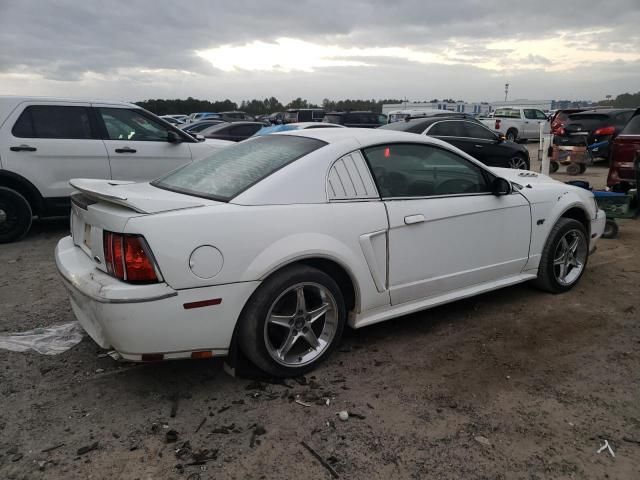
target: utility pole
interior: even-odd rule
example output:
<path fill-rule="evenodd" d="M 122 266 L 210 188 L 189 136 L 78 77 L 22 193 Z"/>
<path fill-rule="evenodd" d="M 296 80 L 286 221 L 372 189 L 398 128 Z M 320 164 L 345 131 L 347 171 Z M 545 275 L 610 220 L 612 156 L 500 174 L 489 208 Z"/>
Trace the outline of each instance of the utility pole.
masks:
<path fill-rule="evenodd" d="M 509 87 L 509 83 L 506 83 L 505 86 L 505 103 L 507 100 Z"/>

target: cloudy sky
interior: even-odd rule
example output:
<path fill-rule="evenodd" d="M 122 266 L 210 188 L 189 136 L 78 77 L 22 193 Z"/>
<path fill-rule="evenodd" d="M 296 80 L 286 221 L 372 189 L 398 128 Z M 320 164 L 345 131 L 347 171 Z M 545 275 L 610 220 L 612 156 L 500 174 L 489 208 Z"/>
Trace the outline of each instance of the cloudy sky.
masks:
<path fill-rule="evenodd" d="M 326 98 L 406 98 L 413 100 L 450 97 L 472 101 L 501 99 L 506 81 L 510 83 L 510 98 L 549 99 L 602 99 L 606 95 L 640 91 L 640 2 L 636 0 L 503 1 L 497 0 L 322 0 L 210 1 L 192 0 L 0 0 L 0 94 L 84 96 L 125 100 L 160 98 L 251 99 L 274 95 L 284 102 L 299 96 L 316 102 Z"/>

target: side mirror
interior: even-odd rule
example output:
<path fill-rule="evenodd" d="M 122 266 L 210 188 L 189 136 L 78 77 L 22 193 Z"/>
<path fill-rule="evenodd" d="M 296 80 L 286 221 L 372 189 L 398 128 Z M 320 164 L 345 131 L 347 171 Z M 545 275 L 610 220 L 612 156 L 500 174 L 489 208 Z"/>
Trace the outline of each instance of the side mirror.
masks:
<path fill-rule="evenodd" d="M 206 138 L 203 135 L 199 134 L 195 134 L 194 137 L 198 142 L 204 142 Z"/>
<path fill-rule="evenodd" d="M 497 177 L 492 181 L 491 190 L 494 195 L 499 196 L 507 195 L 511 194 L 512 190 L 512 186 L 510 182 L 503 178 Z"/>
<path fill-rule="evenodd" d="M 181 143 L 182 139 L 179 134 L 174 131 L 168 131 L 167 136 L 167 141 L 170 143 Z"/>

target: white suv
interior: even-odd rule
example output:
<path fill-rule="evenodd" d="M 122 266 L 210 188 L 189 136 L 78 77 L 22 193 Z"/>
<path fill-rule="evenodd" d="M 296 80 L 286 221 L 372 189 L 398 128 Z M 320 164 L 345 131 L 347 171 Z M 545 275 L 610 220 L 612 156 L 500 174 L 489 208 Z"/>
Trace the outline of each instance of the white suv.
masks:
<path fill-rule="evenodd" d="M 233 143 L 219 140 L 198 140 L 136 105 L 120 102 L 90 101 L 50 98 L 0 96 L 0 244 L 20 239 L 29 230 L 33 216 L 45 217 L 69 214 L 69 197 L 73 190 L 69 183 L 70 178 L 89 178 L 140 181 L 151 180 L 189 162 L 205 157 L 214 150 Z"/>

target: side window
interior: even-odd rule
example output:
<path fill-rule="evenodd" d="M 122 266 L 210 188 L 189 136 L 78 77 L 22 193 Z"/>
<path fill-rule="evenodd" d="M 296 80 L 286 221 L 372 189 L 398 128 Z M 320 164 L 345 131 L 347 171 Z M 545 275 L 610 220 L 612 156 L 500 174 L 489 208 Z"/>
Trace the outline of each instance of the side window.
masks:
<path fill-rule="evenodd" d="M 109 140 L 153 141 L 167 141 L 169 128 L 133 110 L 118 108 L 99 108 L 98 111 L 105 124 Z"/>
<path fill-rule="evenodd" d="M 364 152 L 375 179 L 380 193 L 383 198 L 404 197 L 419 197 L 443 195 L 454 195 L 489 192 L 487 179 L 481 168 L 451 152 L 434 146 L 421 144 L 390 144 L 366 148 Z"/>
<path fill-rule="evenodd" d="M 546 120 L 547 118 L 542 111 L 535 109 L 524 109 L 524 114 L 527 119 L 538 120 Z"/>
<path fill-rule="evenodd" d="M 453 121 L 443 121 L 435 124 L 428 130 L 427 135 L 434 136 L 462 137 L 467 136 L 461 124 L 463 122 Z"/>
<path fill-rule="evenodd" d="M 250 136 L 257 132 L 261 127 L 260 125 L 240 125 L 230 129 L 229 132 L 230 135 L 245 136 Z"/>
<path fill-rule="evenodd" d="M 619 125 L 624 125 L 627 123 L 634 113 L 633 111 L 628 111 L 630 112 L 624 112 L 620 113 L 615 116 L 615 123 Z"/>
<path fill-rule="evenodd" d="M 496 140 L 496 135 L 492 132 L 486 128 L 480 125 L 470 122 L 460 122 L 465 130 L 465 137 L 480 139 L 491 140 Z"/>
<path fill-rule="evenodd" d="M 68 106 L 52 106 L 42 105 L 40 106 L 28 106 L 22 113 L 13 127 L 12 134 L 17 137 L 24 138 L 74 139 L 93 139 L 89 111 L 88 107 Z"/>

